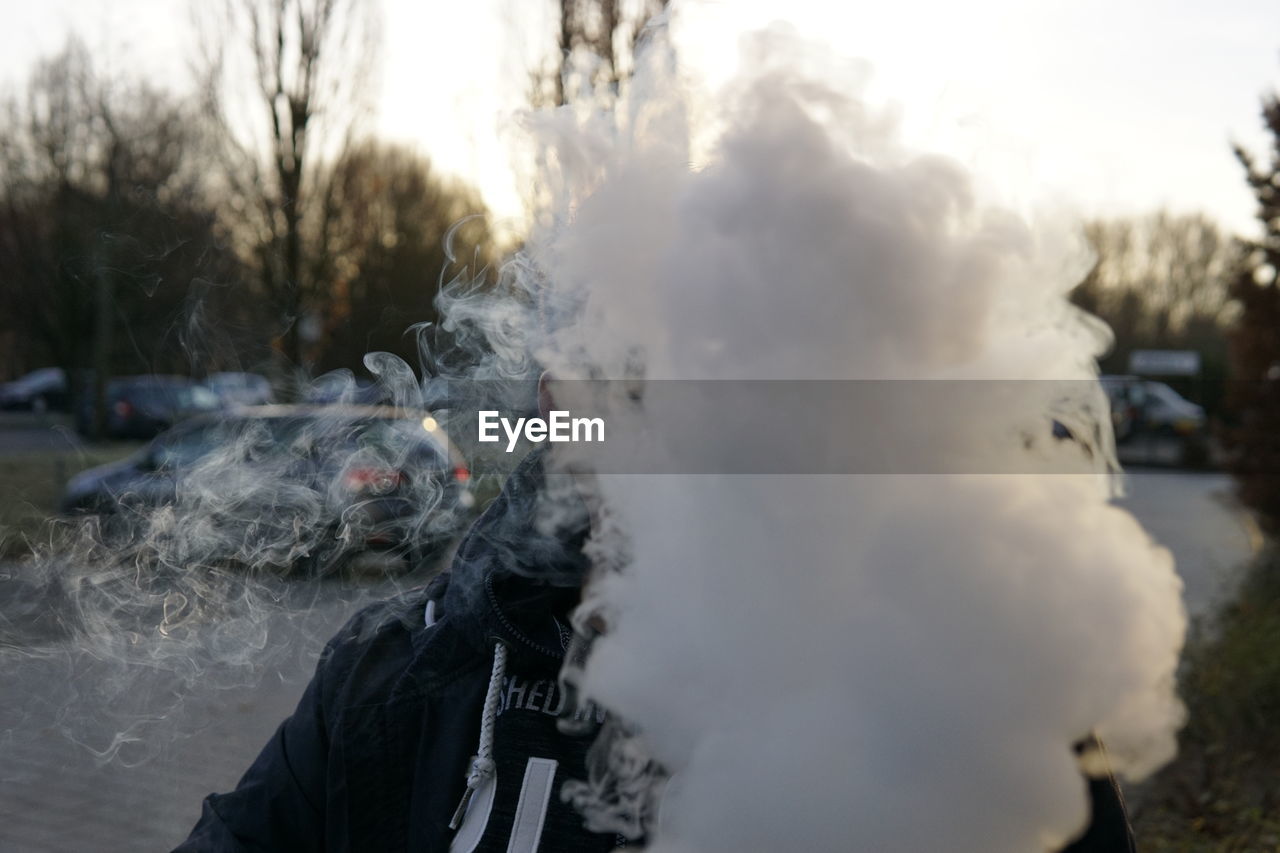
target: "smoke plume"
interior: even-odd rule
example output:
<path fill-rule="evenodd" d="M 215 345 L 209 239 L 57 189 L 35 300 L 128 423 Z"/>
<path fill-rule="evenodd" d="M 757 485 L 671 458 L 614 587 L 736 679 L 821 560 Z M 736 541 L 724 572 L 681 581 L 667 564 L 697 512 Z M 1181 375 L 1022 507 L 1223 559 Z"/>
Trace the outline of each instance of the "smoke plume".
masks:
<path fill-rule="evenodd" d="M 75 512 L 52 522 L 30 558 L 9 568 L 6 605 L 0 617 L 0 665 L 46 676 L 26 678 L 41 689 L 7 698 L 0 710 L 0 783 L 22 782 L 20 762 L 4 760 L 9 739 L 21 740 L 34 731 L 52 732 L 85 748 L 99 763 L 141 764 L 167 752 L 180 739 L 208 725 L 219 691 L 252 688 L 274 678 L 296 681 L 310 670 L 320 649 L 353 609 L 423 581 L 390 553 L 381 556 L 382 580 L 349 569 L 372 556 L 366 546 L 389 525 L 372 511 L 375 493 L 350 494 L 350 476 L 369 471 L 412 469 L 415 477 L 400 489 L 418 512 L 393 523 L 409 568 L 432 565 L 459 525 L 461 508 L 446 498 L 445 479 L 452 470 L 422 471 L 423 413 L 365 428 L 346 406 L 316 407 L 308 418 L 222 419 L 198 442 L 171 441 L 139 450 L 149 470 L 172 472 L 173 494 L 162 500 L 124 489 L 110 512 Z M 383 398 L 404 407 L 421 405 L 422 389 L 411 367 L 388 353 L 374 353 L 365 359 Z M 334 402 L 352 401 L 358 389 L 348 371 L 324 375 L 312 384 L 311 393 Z"/>
<path fill-rule="evenodd" d="M 565 791 L 593 825 L 632 833 L 642 827 L 653 851 L 1044 851 L 1061 848 L 1088 820 L 1085 773 L 1102 770 L 1103 756 L 1090 750 L 1083 761 L 1073 747 L 1095 733 L 1107 746 L 1111 770 L 1136 779 L 1169 760 L 1182 710 L 1174 694 L 1174 673 L 1186 623 L 1169 554 L 1110 500 L 1115 488 L 1106 403 L 1095 380 L 1106 330 L 1068 305 L 1065 296 L 1085 269 L 1076 231 L 1060 222 L 1037 221 L 983 203 L 979 185 L 954 161 L 909 150 L 897 138 L 891 114 L 866 102 L 860 79 L 818 47 L 780 28 L 745 39 L 741 73 L 713 99 L 698 100 L 659 38 L 638 61 L 638 73 L 613 114 L 575 112 L 572 107 L 528 117 L 546 167 L 546 197 L 553 201 L 540 228 L 491 288 L 464 279 L 444 288 L 439 333 L 451 341 L 446 352 L 428 352 L 423 387 L 407 364 L 374 354 L 366 364 L 385 386 L 387 400 L 446 409 L 440 422 L 473 428 L 477 399 L 526 412 L 540 365 L 559 380 L 615 378 L 624 392 L 604 401 L 609 432 L 680 471 L 678 460 L 698 459 L 701 474 L 645 475 L 602 472 L 584 449 L 561 445 L 551 455 L 561 470 L 595 470 L 594 573 L 575 624 L 603 627 L 576 678 L 580 690 L 626 723 L 610 723 L 590 779 Z M 115 521 L 123 530 L 78 524 L 22 568 L 29 587 L 61 600 L 43 646 L 11 643 L 0 624 L 0 661 L 39 655 L 67 688 L 0 712 L 0 733 L 52 716 L 52 727 L 107 760 L 147 760 L 175 731 L 200 725 L 195 688 L 252 684 L 300 651 L 274 643 L 283 617 L 319 642 L 334 630 L 332 615 L 306 604 L 315 587 L 284 583 L 277 570 L 336 545 L 315 491 L 288 489 L 286 471 L 263 468 L 253 431 L 237 436 L 183 482 L 173 505 Z M 825 400 L 818 416 L 797 407 L 752 405 L 750 395 L 729 395 L 724 411 L 665 404 L 653 380 L 927 380 L 970 402 L 1005 380 L 1039 391 L 991 396 L 999 405 L 930 405 L 925 418 L 892 417 L 888 443 L 875 455 L 900 474 L 732 474 L 753 456 L 783 461 L 822 458 L 887 434 L 866 398 Z M 345 589 L 327 600 L 346 608 L 386 589 Z M 322 378 L 331 398 L 355 393 L 350 374 Z M 332 435 L 325 427 L 296 438 L 300 452 Z M 421 494 L 425 525 L 434 494 Z"/>
<path fill-rule="evenodd" d="M 953 161 L 908 150 L 896 140 L 893 120 L 864 100 L 836 62 L 783 28 L 745 39 L 740 73 L 710 113 L 692 113 L 667 55 L 655 48 L 612 120 L 563 112 L 531 120 L 555 165 L 562 206 L 526 251 L 538 358 L 557 378 L 934 380 L 955 389 L 1014 379 L 1042 389 L 987 407 L 930 407 L 939 423 L 894 422 L 905 473 L 873 476 L 600 475 L 595 555 L 601 562 L 578 619 L 601 613 L 607 623 L 579 677 L 584 693 L 628 721 L 669 774 L 648 839 L 660 851 L 1045 851 L 1060 848 L 1087 824 L 1086 770 L 1140 778 L 1171 758 L 1182 713 L 1173 682 L 1185 621 L 1171 559 L 1126 512 L 1112 505 L 1114 461 L 1094 364 L 1106 331 L 1065 301 L 1085 262 L 1074 229 L 984 205 L 971 177 Z M 705 443 L 666 450 L 710 461 L 699 470 L 732 472 L 741 454 L 822 453 L 823 446 L 788 447 L 789 425 L 804 422 L 807 412 L 760 408 L 717 413 L 716 430 L 674 430 L 689 413 L 634 395 L 608 412 L 607 422 L 660 456 L 669 437 L 705 436 Z M 853 442 L 884 413 L 836 401 L 826 429 L 802 431 L 834 447 Z M 596 827 L 632 827 L 615 796 L 591 798 L 588 785 L 569 792 Z M 613 782 L 636 778 L 634 741 L 611 751 Z M 1082 759 L 1073 748 L 1093 733 L 1107 745 Z M 1069 425 L 1072 441 L 1051 439 L 1052 421 Z M 556 449 L 561 466 L 580 461 L 571 447 Z M 965 474 L 945 462 L 965 457 Z"/>

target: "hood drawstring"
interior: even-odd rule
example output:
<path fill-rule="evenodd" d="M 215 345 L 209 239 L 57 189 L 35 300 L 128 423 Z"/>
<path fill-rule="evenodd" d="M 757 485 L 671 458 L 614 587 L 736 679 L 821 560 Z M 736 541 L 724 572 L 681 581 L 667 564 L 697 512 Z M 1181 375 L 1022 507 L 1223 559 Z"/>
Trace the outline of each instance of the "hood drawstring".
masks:
<path fill-rule="evenodd" d="M 450 829 L 457 830 L 460 826 L 472 797 L 482 784 L 494 773 L 495 765 L 492 755 L 497 712 L 506 663 L 507 649 L 500 641 L 494 646 L 493 665 L 482 713 L 480 740 L 477 753 L 472 759 L 467 779 L 467 786 L 462 798 L 449 824 Z"/>

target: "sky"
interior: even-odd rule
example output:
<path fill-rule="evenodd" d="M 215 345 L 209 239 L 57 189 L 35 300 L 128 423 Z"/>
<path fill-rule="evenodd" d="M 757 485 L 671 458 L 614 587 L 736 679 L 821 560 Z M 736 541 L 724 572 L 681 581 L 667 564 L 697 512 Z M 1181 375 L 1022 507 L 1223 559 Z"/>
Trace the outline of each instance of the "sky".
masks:
<path fill-rule="evenodd" d="M 842 54 L 868 60 L 873 70 L 870 97 L 901 111 L 905 140 L 915 148 L 950 154 L 970 166 L 1002 195 L 1064 207 L 1082 216 L 1127 215 L 1166 206 L 1178 212 L 1204 210 L 1237 233 L 1253 233 L 1253 203 L 1229 147 L 1234 139 L 1257 151 L 1267 143 L 1258 119 L 1259 96 L 1280 87 L 1280 4 L 1270 0 L 1047 0 L 1031 3 L 1006 0 L 904 0 L 894 3 L 835 3 L 822 0 L 700 0 L 679 5 L 673 28 L 681 60 L 711 79 L 725 79 L 736 62 L 738 34 L 776 20 L 780 6 L 802 34 L 820 37 Z M 509 163 L 510 128 L 522 102 L 525 74 L 547 21 L 528 0 L 381 0 L 384 41 L 378 78 L 376 126 L 381 135 L 413 144 L 443 168 L 476 183 L 499 218 L 519 219 L 521 194 Z M 186 0 L 0 0 L 0 85 L 18 87 L 34 59 L 57 50 L 70 30 L 79 33 L 106 68 L 131 69 L 182 88 L 193 38 Z"/>

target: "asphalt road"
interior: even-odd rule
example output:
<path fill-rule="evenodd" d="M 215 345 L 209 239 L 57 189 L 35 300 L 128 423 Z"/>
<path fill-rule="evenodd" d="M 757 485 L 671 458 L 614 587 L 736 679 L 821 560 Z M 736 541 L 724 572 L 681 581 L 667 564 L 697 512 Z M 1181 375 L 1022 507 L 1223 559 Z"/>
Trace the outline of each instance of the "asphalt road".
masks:
<path fill-rule="evenodd" d="M 396 583 L 295 584 L 283 589 L 260 644 L 259 663 L 202 670 L 194 666 L 117 666 L 111 659 L 91 656 L 53 633 L 41 634 L 39 621 L 30 622 L 32 643 L 18 655 L 0 655 L 0 852 L 91 851 L 102 853 L 169 850 L 197 819 L 202 798 L 211 791 L 229 789 L 298 698 L 324 642 L 360 604 L 392 593 Z M 1229 482 L 1223 475 L 1147 472 L 1133 475 L 1125 503 L 1159 540 L 1174 550 L 1192 612 L 1203 612 L 1230 584 L 1236 567 L 1256 546 L 1250 528 L 1227 498 Z M 38 590 L 4 585 L 4 567 L 0 565 L 0 602 L 37 617 L 45 605 Z M 211 625 L 196 642 L 231 655 L 242 638 L 227 636 Z"/>
<path fill-rule="evenodd" d="M 1260 535 L 1248 515 L 1238 507 L 1231 496 L 1231 481 L 1228 475 L 1217 473 L 1192 473 L 1155 469 L 1129 471 L 1127 478 L 1127 495 L 1118 503 L 1131 511 L 1156 541 L 1173 551 L 1177 571 L 1184 583 L 1184 600 L 1191 616 L 1208 616 L 1223 597 L 1230 594 L 1239 578 L 1241 565 L 1261 546 Z"/>
<path fill-rule="evenodd" d="M 129 664 L 83 650 L 35 625 L 31 645 L 17 654 L 0 652 L 0 850 L 5 853 L 166 851 L 183 839 L 199 816 L 202 798 L 210 792 L 229 790 L 300 696 L 324 643 L 358 607 L 429 579 L 430 570 L 392 582 L 292 582 L 277 590 L 264 590 L 259 602 L 268 608 L 264 635 L 249 637 L 227 634 L 223 625 L 207 626 L 189 663 L 176 655 L 155 664 L 135 653 Z M 24 610 L 39 595 L 22 589 Z M 247 647 L 253 657 L 240 660 Z"/>

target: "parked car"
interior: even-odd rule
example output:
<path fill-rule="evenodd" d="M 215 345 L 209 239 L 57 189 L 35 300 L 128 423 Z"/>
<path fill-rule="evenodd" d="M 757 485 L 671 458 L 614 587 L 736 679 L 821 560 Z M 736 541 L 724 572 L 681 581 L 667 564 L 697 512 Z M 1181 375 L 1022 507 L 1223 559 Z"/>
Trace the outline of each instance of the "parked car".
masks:
<path fill-rule="evenodd" d="M 107 407 L 105 429 L 106 437 L 149 439 L 188 417 L 220 410 L 224 405 L 214 392 L 186 377 L 163 375 L 142 375 L 116 378 L 108 382 L 105 391 Z M 90 434 L 93 422 L 92 394 L 85 394 L 76 414 L 76 428 L 82 434 Z"/>
<path fill-rule="evenodd" d="M 222 372 L 212 374 L 205 379 L 204 385 L 216 394 L 224 405 L 231 406 L 239 405 L 244 406 L 266 405 L 275 402 L 273 389 L 267 378 L 259 374 L 238 372 Z"/>
<path fill-rule="evenodd" d="M 1145 385 L 1146 402 L 1143 408 L 1142 417 L 1147 428 L 1160 433 L 1186 437 L 1201 434 L 1206 426 L 1206 416 L 1203 407 L 1189 401 L 1168 385 L 1160 382 L 1148 381 Z"/>
<path fill-rule="evenodd" d="M 1203 435 L 1207 421 L 1203 407 L 1187 400 L 1167 384 L 1133 376 L 1107 375 L 1099 378 L 1110 400 L 1117 441 L 1124 442 L 1135 435 L 1143 434 L 1189 438 Z"/>
<path fill-rule="evenodd" d="M 70 403 L 69 390 L 65 372 L 60 368 L 48 367 L 35 370 L 15 380 L 0 385 L 0 410 L 26 410 L 41 412 L 48 410 L 67 411 Z"/>
<path fill-rule="evenodd" d="M 322 571 L 356 554 L 373 551 L 405 558 L 411 566 L 453 539 L 468 519 L 474 502 L 468 470 L 431 417 L 424 413 L 380 407 L 324 406 L 267 406 L 193 418 L 164 433 L 129 459 L 81 472 L 68 483 L 60 505 L 63 513 L 115 516 L 115 526 L 146 537 L 149 519 L 171 510 L 170 523 L 185 532 L 198 531 L 204 559 Z"/>
<path fill-rule="evenodd" d="M 304 393 L 305 403 L 313 405 L 383 405 L 389 403 L 382 387 L 367 378 L 353 376 L 348 370 L 335 370 L 314 379 Z"/>
<path fill-rule="evenodd" d="M 1099 377 L 1102 388 L 1107 396 L 1110 407 L 1111 419 L 1117 443 L 1127 441 L 1132 435 L 1139 418 L 1138 399 L 1140 394 L 1139 381 L 1135 376 L 1103 375 Z"/>

